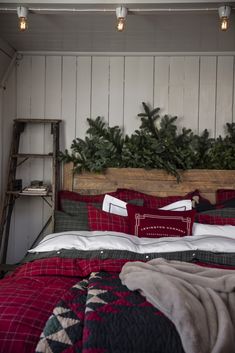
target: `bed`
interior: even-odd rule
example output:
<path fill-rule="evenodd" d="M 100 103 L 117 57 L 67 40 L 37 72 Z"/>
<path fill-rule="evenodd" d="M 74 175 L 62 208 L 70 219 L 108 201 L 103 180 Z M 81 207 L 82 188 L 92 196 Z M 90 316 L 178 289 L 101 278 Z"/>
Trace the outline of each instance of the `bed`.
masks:
<path fill-rule="evenodd" d="M 63 353 L 79 352 L 84 353 L 152 353 L 234 352 L 235 298 L 235 190 L 232 182 L 233 170 L 227 179 L 218 170 L 214 177 L 208 177 L 208 172 L 196 171 L 194 175 L 187 172 L 179 185 L 170 175 L 158 171 L 126 170 L 113 169 L 97 176 L 91 173 L 80 175 L 74 174 L 70 165 L 64 167 L 64 186 L 59 195 L 59 207 L 55 214 L 55 232 L 39 240 L 29 252 L 14 272 L 0 281 L 0 353 Z"/>

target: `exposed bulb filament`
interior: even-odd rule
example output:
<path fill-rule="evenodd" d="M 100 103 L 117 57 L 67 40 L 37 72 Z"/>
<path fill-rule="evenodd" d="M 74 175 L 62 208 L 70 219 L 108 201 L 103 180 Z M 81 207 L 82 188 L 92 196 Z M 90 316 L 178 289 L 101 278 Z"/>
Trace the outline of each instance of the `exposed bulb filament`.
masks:
<path fill-rule="evenodd" d="M 116 27 L 119 32 L 120 32 L 124 31 L 125 27 L 125 19 L 123 17 L 119 17 L 117 21 L 117 25 Z"/>
<path fill-rule="evenodd" d="M 26 31 L 28 27 L 27 20 L 25 17 L 19 17 L 19 21 L 18 25 L 19 29 L 21 32 Z"/>
<path fill-rule="evenodd" d="M 227 31 L 227 30 L 229 27 L 229 21 L 227 17 L 222 17 L 221 20 L 220 25 L 220 29 L 223 31 Z"/>

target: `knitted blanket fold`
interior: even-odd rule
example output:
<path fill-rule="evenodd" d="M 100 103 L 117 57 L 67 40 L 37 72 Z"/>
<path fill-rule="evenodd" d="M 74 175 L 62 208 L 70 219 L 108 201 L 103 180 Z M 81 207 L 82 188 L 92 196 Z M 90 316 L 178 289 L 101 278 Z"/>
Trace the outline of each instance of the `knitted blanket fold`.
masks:
<path fill-rule="evenodd" d="M 202 267 L 197 265 L 184 262 L 174 261 L 170 261 L 160 258 L 145 263 L 139 262 L 129 262 L 124 265 L 120 274 L 121 281 L 131 290 L 139 290 L 146 298 L 149 302 L 163 312 L 174 323 L 182 341 L 182 344 L 186 353 L 231 353 L 235 352 L 235 271 L 222 269 Z"/>

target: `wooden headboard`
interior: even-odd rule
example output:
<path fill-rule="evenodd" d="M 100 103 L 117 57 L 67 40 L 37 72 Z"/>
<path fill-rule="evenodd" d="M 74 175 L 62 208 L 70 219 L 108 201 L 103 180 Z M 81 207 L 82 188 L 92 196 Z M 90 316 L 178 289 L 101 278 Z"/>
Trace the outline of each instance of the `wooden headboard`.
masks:
<path fill-rule="evenodd" d="M 225 188 L 228 189 L 235 189 L 235 170 L 189 170 L 181 173 L 181 177 L 182 181 L 178 183 L 175 177 L 162 170 L 146 170 L 138 168 L 110 168 L 103 173 L 96 173 L 84 172 L 80 174 L 74 174 L 72 163 L 64 164 L 63 173 L 63 189 L 78 192 L 82 194 L 101 194 L 114 191 L 118 188 L 125 188 L 137 190 L 148 194 L 161 196 L 174 195 L 183 195 L 198 188 L 202 195 L 214 203 L 215 201 L 215 193 L 217 189 Z"/>

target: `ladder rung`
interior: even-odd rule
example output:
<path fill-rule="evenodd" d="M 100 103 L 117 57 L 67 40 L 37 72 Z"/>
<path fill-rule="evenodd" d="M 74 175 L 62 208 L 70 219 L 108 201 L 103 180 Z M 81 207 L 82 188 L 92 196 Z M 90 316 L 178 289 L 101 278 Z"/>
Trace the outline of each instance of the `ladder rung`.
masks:
<path fill-rule="evenodd" d="M 47 154 L 27 154 L 23 153 L 15 154 L 12 155 L 12 158 L 43 158 L 52 157 L 53 155 L 53 153 L 51 152 Z"/>
<path fill-rule="evenodd" d="M 37 123 L 35 124 L 40 123 L 38 124 L 45 123 L 59 123 L 62 121 L 59 119 L 40 119 L 36 118 L 38 119 L 15 119 L 13 120 L 17 123 Z"/>

